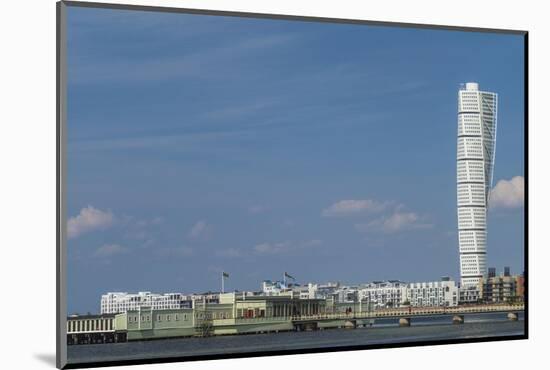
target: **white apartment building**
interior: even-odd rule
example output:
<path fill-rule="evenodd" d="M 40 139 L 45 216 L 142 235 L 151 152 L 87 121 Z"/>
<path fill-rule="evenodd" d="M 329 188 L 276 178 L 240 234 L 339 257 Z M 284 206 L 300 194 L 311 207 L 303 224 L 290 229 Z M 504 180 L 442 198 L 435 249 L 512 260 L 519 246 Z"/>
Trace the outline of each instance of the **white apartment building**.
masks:
<path fill-rule="evenodd" d="M 315 298 L 323 299 L 330 298 L 334 296 L 336 291 L 340 288 L 340 283 L 336 282 L 327 282 L 329 283 L 319 284 L 315 284 Z"/>
<path fill-rule="evenodd" d="M 477 83 L 469 82 L 459 90 L 458 99 L 457 167 L 457 207 L 460 263 L 461 287 L 478 286 L 480 281 L 486 272 L 487 220 L 487 211 L 489 192 L 492 186 L 496 142 L 497 120 L 497 93 L 480 91 Z"/>
<path fill-rule="evenodd" d="M 362 304 L 373 309 L 388 307 L 398 307 L 406 301 L 407 297 L 407 284 L 403 282 L 395 280 L 388 281 L 377 281 L 363 285 L 358 288 L 358 297 Z"/>
<path fill-rule="evenodd" d="M 149 292 L 138 292 L 137 294 L 133 294 L 125 292 L 110 292 L 101 296 L 100 309 L 101 314 L 112 314 L 125 312 L 129 310 L 136 310 L 142 307 L 150 307 L 155 310 L 187 308 L 192 306 L 190 297 L 177 293 L 156 294 Z"/>
<path fill-rule="evenodd" d="M 360 286 L 357 290 L 358 297 L 364 307 L 369 307 L 369 309 L 376 309 L 390 307 L 398 307 L 402 306 L 408 302 L 412 306 L 456 306 L 459 301 L 459 295 L 458 288 L 455 282 L 446 277 L 439 281 L 431 282 L 409 283 L 395 280 L 385 281 L 377 281 Z"/>
<path fill-rule="evenodd" d="M 459 291 L 455 282 L 449 279 L 445 279 L 435 282 L 410 283 L 407 287 L 406 299 L 410 304 L 412 306 L 447 306 L 445 307 L 457 306 L 459 302 Z"/>
<path fill-rule="evenodd" d="M 380 281 L 357 285 L 341 285 L 337 283 L 319 284 L 311 283 L 307 285 L 284 288 L 281 282 L 264 281 L 262 286 L 263 290 L 261 294 L 270 296 L 277 295 L 285 295 L 307 299 L 334 299 L 335 303 L 342 304 L 359 303 L 362 311 L 393 307 L 401 307 L 407 303 L 413 306 L 454 306 L 458 305 L 460 298 L 459 290 L 457 284 L 448 277 L 443 277 L 440 281 L 412 283 L 403 282 L 398 280 Z"/>
<path fill-rule="evenodd" d="M 336 300 L 336 302 L 341 303 L 351 303 L 358 302 L 358 287 L 356 286 L 342 286 L 337 290 L 335 291 L 334 296 Z"/>

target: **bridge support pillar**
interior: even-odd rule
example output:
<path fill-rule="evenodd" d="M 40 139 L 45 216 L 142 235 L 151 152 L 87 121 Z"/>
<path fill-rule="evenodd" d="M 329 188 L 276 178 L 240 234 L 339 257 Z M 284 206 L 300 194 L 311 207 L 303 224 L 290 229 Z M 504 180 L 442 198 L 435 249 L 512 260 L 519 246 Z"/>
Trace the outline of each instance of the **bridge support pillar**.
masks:
<path fill-rule="evenodd" d="M 304 326 L 304 330 L 307 331 L 313 331 L 318 329 L 318 323 L 316 322 L 309 322 L 311 323 L 306 323 Z"/>
<path fill-rule="evenodd" d="M 454 315 L 452 319 L 453 324 L 463 324 L 464 322 L 464 316 L 462 315 Z"/>
<path fill-rule="evenodd" d="M 357 327 L 356 321 L 352 320 L 347 320 L 344 325 L 344 328 L 349 329 L 353 329 Z"/>
<path fill-rule="evenodd" d="M 411 318 L 405 317 L 399 319 L 399 326 L 403 327 L 407 327 L 410 326 L 411 322 Z"/>
<path fill-rule="evenodd" d="M 507 314 L 507 316 L 508 320 L 513 321 L 517 321 L 518 319 L 518 314 L 514 312 L 511 312 Z"/>

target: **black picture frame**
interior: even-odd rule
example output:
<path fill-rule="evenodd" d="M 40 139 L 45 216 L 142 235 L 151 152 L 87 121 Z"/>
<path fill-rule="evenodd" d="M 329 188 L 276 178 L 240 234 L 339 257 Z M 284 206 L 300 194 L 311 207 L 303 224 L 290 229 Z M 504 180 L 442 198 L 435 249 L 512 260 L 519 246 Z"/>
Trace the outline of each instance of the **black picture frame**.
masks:
<path fill-rule="evenodd" d="M 411 347 L 518 340 L 529 339 L 529 270 L 528 265 L 529 239 L 528 235 L 529 225 L 529 153 L 528 132 L 529 128 L 528 65 L 529 32 L 525 30 L 493 29 L 489 28 L 376 21 L 276 14 L 256 13 L 183 8 L 117 4 L 111 3 L 70 1 L 57 1 L 56 8 L 56 36 L 57 40 L 56 87 L 56 112 L 57 130 L 56 153 L 57 170 L 56 197 L 56 238 L 57 242 L 56 255 L 56 366 L 61 369 L 83 368 L 181 362 L 254 357 L 350 351 L 389 348 Z M 448 30 L 470 32 L 510 34 L 523 36 L 524 42 L 524 154 L 525 201 L 524 210 L 524 277 L 525 281 L 524 292 L 524 335 L 498 336 L 479 338 L 431 340 L 410 342 L 333 347 L 329 348 L 307 348 L 296 350 L 280 350 L 247 352 L 231 354 L 223 354 L 108 361 L 67 364 L 66 326 L 67 322 L 66 295 L 67 282 L 66 265 L 67 232 L 66 228 L 67 216 L 65 208 L 66 200 L 66 161 L 67 153 L 66 132 L 67 110 L 67 76 L 66 51 L 67 34 L 66 27 L 67 7 L 101 8 L 105 9 L 176 13 L 235 17 L 286 20 L 306 22 L 319 22 L 421 29 Z"/>

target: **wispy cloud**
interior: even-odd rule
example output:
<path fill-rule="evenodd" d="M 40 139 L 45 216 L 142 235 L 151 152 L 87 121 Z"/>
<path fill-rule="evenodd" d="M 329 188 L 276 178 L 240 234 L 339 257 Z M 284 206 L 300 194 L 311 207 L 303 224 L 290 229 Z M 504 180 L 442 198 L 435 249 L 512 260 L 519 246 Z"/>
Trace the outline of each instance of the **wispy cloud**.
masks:
<path fill-rule="evenodd" d="M 215 256 L 221 257 L 234 258 L 243 256 L 243 252 L 239 249 L 235 248 L 225 248 L 227 249 L 222 249 L 215 252 Z"/>
<path fill-rule="evenodd" d="M 198 220 L 192 227 L 188 233 L 188 237 L 191 239 L 196 240 L 202 240 L 207 239 L 210 235 L 212 231 L 212 226 L 207 223 L 203 220 Z"/>
<path fill-rule="evenodd" d="M 82 209 L 78 215 L 69 219 L 67 225 L 67 230 L 68 238 L 76 238 L 81 235 L 87 233 L 108 228 L 113 225 L 115 221 L 115 217 L 111 211 L 103 211 L 95 208 L 90 205 Z"/>
<path fill-rule="evenodd" d="M 164 218 L 157 216 L 149 218 L 138 218 L 127 215 L 119 216 L 119 223 L 123 232 L 122 236 L 126 239 L 131 240 L 134 244 L 137 240 L 142 248 L 149 248 L 155 245 L 157 239 L 162 236 L 159 233 L 159 226 L 164 223 Z"/>
<path fill-rule="evenodd" d="M 155 254 L 160 257 L 186 257 L 190 256 L 194 254 L 194 252 L 193 248 L 186 246 L 181 246 L 183 247 L 165 248 L 156 248 L 155 250 Z"/>
<path fill-rule="evenodd" d="M 290 242 L 286 241 L 287 242 L 269 243 L 263 243 L 255 245 L 253 249 L 256 253 L 261 254 L 277 254 L 281 253 L 286 252 L 288 251 L 291 245 Z"/>
<path fill-rule="evenodd" d="M 105 258 L 120 254 L 124 254 L 128 252 L 128 249 L 118 244 L 105 244 L 100 247 L 95 251 L 94 256 L 100 258 Z"/>
<path fill-rule="evenodd" d="M 74 9 L 75 15 L 67 20 L 69 27 L 74 27 L 69 34 L 69 39 L 77 33 L 79 39 L 88 39 L 95 40 L 97 32 L 108 30 L 121 32 L 121 27 L 124 32 L 131 34 L 144 33 L 165 39 L 173 39 L 178 41 L 210 34 L 218 35 L 229 25 L 216 19 L 205 19 L 194 15 L 141 12 L 130 12 L 123 10 L 92 9 L 80 10 Z M 135 40 L 125 40 L 125 44 L 133 44 L 143 48 L 143 41 L 140 37 Z"/>
<path fill-rule="evenodd" d="M 524 206 L 524 176 L 516 176 L 509 180 L 500 180 L 490 192 L 489 201 L 490 208 L 519 208 Z"/>
<path fill-rule="evenodd" d="M 136 221 L 136 225 L 140 227 L 144 227 L 152 225 L 159 225 L 163 223 L 164 221 L 164 219 L 158 216 L 151 219 L 143 219 Z"/>
<path fill-rule="evenodd" d="M 380 232 L 388 234 L 396 233 L 408 230 L 425 229 L 433 227 L 432 224 L 424 222 L 424 218 L 411 211 L 407 211 L 405 205 L 392 201 L 381 201 L 370 199 L 362 199 L 360 200 L 342 200 L 335 203 L 322 211 L 322 216 L 327 217 L 340 217 L 354 215 L 359 215 L 363 222 L 357 222 L 353 225 L 357 231 L 364 232 Z"/>
<path fill-rule="evenodd" d="M 258 214 L 266 212 L 270 209 L 269 208 L 265 206 L 261 205 L 253 205 L 248 208 L 248 212 L 252 214 Z"/>
<path fill-rule="evenodd" d="M 231 63 L 243 57 L 250 57 L 254 52 L 259 52 L 290 43 L 294 40 L 295 36 L 288 34 L 279 34 L 264 36 L 250 36 L 229 44 L 216 45 L 199 51 L 179 56 L 157 56 L 131 60 L 88 60 L 81 57 L 74 68 L 69 69 L 69 84 L 91 84 L 123 82 L 129 83 L 144 82 L 155 82 L 175 79 L 184 77 L 198 79 L 212 78 L 213 73 L 218 77 L 231 74 L 226 73 L 231 67 Z"/>
<path fill-rule="evenodd" d="M 319 247 L 323 244 L 322 240 L 316 239 L 309 240 L 300 242 L 292 242 L 288 241 L 273 243 L 269 243 L 267 242 L 255 245 L 253 249 L 256 254 L 264 255 L 271 254 L 281 254 L 294 253 L 306 249 Z"/>
<path fill-rule="evenodd" d="M 379 202 L 374 200 L 366 199 L 361 200 L 342 200 L 335 203 L 330 206 L 322 211 L 322 216 L 327 217 L 346 216 L 360 213 L 365 212 L 379 212 L 384 210 L 394 203 L 390 202 Z"/>
<path fill-rule="evenodd" d="M 433 224 L 422 222 L 421 218 L 414 212 L 404 212 L 397 210 L 389 216 L 384 216 L 363 224 L 355 224 L 356 231 L 365 232 L 381 232 L 391 234 L 409 230 L 425 229 L 432 228 Z"/>
<path fill-rule="evenodd" d="M 276 100 L 272 99 L 271 101 L 245 101 L 236 106 L 233 104 L 229 106 L 206 112 L 201 117 L 209 121 L 222 121 L 226 122 L 228 120 L 247 117 L 256 115 L 268 109 L 273 108 L 276 104 Z"/>
<path fill-rule="evenodd" d="M 117 150 L 134 150 L 162 148 L 164 151 L 167 148 L 181 152 L 188 152 L 202 148 L 207 144 L 214 142 L 218 143 L 223 140 L 232 139 L 241 139 L 251 137 L 251 133 L 236 130 L 230 131 L 215 131 L 193 132 L 175 133 L 168 135 L 149 133 L 144 136 L 116 137 L 117 138 L 99 138 L 74 140 L 69 145 L 69 150 L 81 152 Z"/>
<path fill-rule="evenodd" d="M 282 221 L 282 225 L 285 227 L 290 228 L 294 228 L 292 227 L 296 226 L 296 221 L 292 219 L 285 219 Z"/>
<path fill-rule="evenodd" d="M 315 247 L 319 246 L 323 244 L 323 241 L 319 239 L 314 239 L 306 241 L 305 241 L 300 244 L 300 248 L 308 248 Z"/>

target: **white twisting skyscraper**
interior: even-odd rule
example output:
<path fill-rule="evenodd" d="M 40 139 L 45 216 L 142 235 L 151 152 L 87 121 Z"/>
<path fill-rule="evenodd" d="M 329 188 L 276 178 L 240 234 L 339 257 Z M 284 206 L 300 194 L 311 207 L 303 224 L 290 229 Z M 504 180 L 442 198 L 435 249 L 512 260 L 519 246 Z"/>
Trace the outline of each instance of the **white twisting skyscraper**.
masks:
<path fill-rule="evenodd" d="M 477 286 L 486 272 L 487 220 L 487 212 L 489 192 L 492 186 L 496 139 L 497 119 L 497 93 L 479 91 L 478 83 L 467 83 L 459 89 L 458 100 L 458 129 L 457 152 L 457 199 L 461 286 Z"/>

